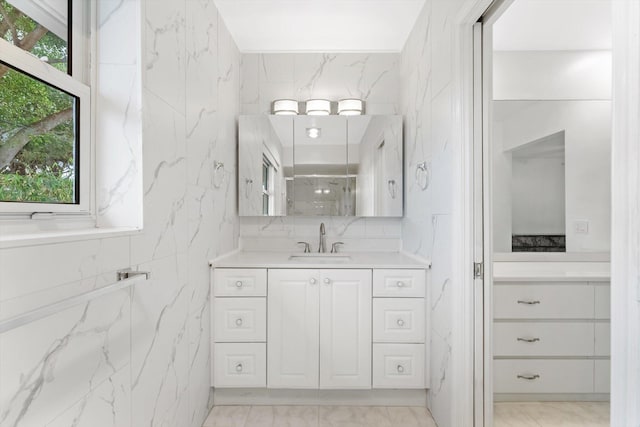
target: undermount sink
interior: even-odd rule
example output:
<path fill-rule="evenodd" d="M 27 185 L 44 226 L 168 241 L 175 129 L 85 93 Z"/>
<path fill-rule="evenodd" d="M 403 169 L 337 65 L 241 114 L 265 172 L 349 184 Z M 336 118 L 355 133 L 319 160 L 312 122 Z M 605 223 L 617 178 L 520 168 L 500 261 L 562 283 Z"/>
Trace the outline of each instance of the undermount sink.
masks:
<path fill-rule="evenodd" d="M 332 263 L 344 263 L 348 262 L 352 259 L 349 255 L 329 254 L 323 254 L 319 253 L 317 254 L 307 254 L 291 255 L 289 258 L 290 261 L 301 262 Z"/>

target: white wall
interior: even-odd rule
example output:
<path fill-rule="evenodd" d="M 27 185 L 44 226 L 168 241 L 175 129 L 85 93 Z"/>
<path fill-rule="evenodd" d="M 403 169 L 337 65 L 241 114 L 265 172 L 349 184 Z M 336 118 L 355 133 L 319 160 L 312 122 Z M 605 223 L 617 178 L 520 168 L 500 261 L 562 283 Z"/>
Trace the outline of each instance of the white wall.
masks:
<path fill-rule="evenodd" d="M 511 191 L 506 187 L 505 180 L 510 178 L 511 160 L 506 152 L 527 143 L 565 130 L 565 212 L 567 252 L 605 252 L 610 250 L 610 219 L 611 83 L 611 51 L 494 52 L 494 135 L 494 231 L 494 249 L 498 252 L 510 252 L 511 221 L 516 224 L 515 214 L 503 211 L 511 205 Z M 576 221 L 589 221 L 588 235 L 576 232 Z"/>
<path fill-rule="evenodd" d="M 151 272 L 152 279 L 128 291 L 121 291 L 49 317 L 0 336 L 0 424 L 28 426 L 161 426 L 200 427 L 207 412 L 209 396 L 209 259 L 235 248 L 238 241 L 235 180 L 236 118 L 239 111 L 239 53 L 220 19 L 212 1 L 172 0 L 99 1 L 100 55 L 109 53 L 108 67 L 101 68 L 101 81 L 113 83 L 112 102 L 103 106 L 121 115 L 112 134 L 119 140 L 126 139 L 126 129 L 139 113 L 128 97 L 135 96 L 135 82 L 142 72 L 144 231 L 132 236 L 87 239 L 0 249 L 0 313 L 4 317 L 113 282 L 116 270 L 130 266 Z M 213 159 L 225 162 L 226 175 L 222 189 L 213 187 Z M 122 39 L 124 27 L 142 30 L 143 46 L 136 45 L 134 38 Z"/>
<path fill-rule="evenodd" d="M 539 234 L 565 234 L 565 175 L 564 158 L 527 158 L 513 157 L 512 172 L 512 186 L 511 190 L 513 223 L 511 233 L 520 235 Z"/>
<path fill-rule="evenodd" d="M 399 110 L 399 95 L 400 89 L 399 66 L 400 55 L 391 53 L 307 53 L 255 54 L 242 54 L 241 90 L 242 114 L 270 114 L 273 99 L 290 98 L 302 101 L 313 98 L 326 98 L 333 101 L 348 97 L 355 97 L 364 99 L 366 114 L 397 114 Z M 280 250 L 297 250 L 296 241 L 308 239 L 313 246 L 317 245 L 319 223 L 325 221 L 328 241 L 338 240 L 345 241 L 344 251 L 371 248 L 368 244 L 361 245 L 361 238 L 372 239 L 388 250 L 398 248 L 401 235 L 401 219 L 393 218 L 316 217 L 311 218 L 277 217 L 242 217 L 240 221 L 240 231 L 245 247 L 258 248 L 261 240 L 268 240 L 271 246 L 280 244 Z"/>
<path fill-rule="evenodd" d="M 493 100 L 500 100 L 597 99 L 611 99 L 611 83 L 612 59 L 610 51 L 494 51 L 493 62 Z"/>

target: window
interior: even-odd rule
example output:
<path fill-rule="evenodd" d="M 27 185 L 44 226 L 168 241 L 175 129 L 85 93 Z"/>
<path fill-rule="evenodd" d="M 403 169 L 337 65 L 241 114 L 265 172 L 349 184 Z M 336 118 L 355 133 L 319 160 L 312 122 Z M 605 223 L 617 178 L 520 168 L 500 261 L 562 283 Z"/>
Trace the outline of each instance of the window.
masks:
<path fill-rule="evenodd" d="M 33 0 L 0 0 L 0 213 L 29 214 L 36 212 L 71 213 L 89 213 L 91 209 L 91 175 L 90 89 L 86 84 L 88 74 L 86 40 L 87 28 L 84 9 L 91 2 L 79 1 L 44 2 Z"/>

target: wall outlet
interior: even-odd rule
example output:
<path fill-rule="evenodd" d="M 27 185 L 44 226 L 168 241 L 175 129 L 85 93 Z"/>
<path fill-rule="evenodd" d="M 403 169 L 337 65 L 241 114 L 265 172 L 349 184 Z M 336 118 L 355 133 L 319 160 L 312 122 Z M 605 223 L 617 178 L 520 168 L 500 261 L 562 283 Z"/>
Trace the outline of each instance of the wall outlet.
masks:
<path fill-rule="evenodd" d="M 576 234 L 588 234 L 589 232 L 589 221 L 585 220 L 578 220 L 574 221 L 574 230 Z"/>

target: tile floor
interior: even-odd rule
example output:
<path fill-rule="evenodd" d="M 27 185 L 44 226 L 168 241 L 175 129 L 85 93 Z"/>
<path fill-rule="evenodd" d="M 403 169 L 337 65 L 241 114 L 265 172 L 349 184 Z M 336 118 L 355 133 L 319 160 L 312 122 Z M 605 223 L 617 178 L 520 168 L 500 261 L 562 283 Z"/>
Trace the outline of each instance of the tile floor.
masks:
<path fill-rule="evenodd" d="M 494 405 L 494 427 L 609 427 L 609 410 L 610 406 L 608 402 L 535 402 L 513 403 L 501 402 Z"/>
<path fill-rule="evenodd" d="M 414 407 L 366 407 L 344 406 L 219 406 L 214 408 L 202 427 L 366 427 L 437 427 L 427 409 Z"/>

